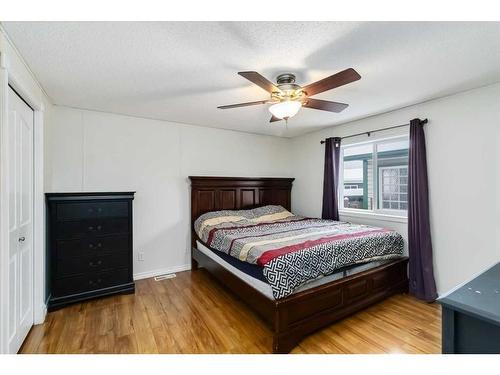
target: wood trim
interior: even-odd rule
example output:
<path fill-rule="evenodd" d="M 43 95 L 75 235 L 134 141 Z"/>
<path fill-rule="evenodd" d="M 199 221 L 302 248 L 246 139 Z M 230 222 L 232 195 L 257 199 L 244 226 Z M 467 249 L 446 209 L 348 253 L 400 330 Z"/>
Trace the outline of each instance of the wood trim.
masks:
<path fill-rule="evenodd" d="M 291 189 L 293 178 L 254 178 L 204 177 L 190 177 L 192 183 L 191 187 L 192 269 L 203 267 L 214 277 L 257 312 L 273 331 L 273 353 L 287 353 L 309 334 L 370 305 L 397 293 L 408 292 L 407 258 L 398 258 L 378 267 L 306 290 L 278 300 L 272 300 L 250 286 L 216 262 L 198 250 L 195 245 L 197 237 L 194 231 L 194 222 L 202 213 L 230 208 L 238 209 L 266 204 L 279 204 L 290 210 Z M 241 200 L 241 191 L 253 190 L 254 203 Z M 226 201 L 219 197 L 226 191 L 234 191 L 234 202 L 228 197 Z M 261 199 L 261 194 L 266 194 L 265 199 Z"/>
<path fill-rule="evenodd" d="M 47 310 L 45 295 L 46 290 L 45 279 L 46 265 L 45 250 L 46 238 L 45 207 L 44 184 L 44 111 L 36 108 L 34 111 L 34 207 L 34 229 L 33 236 L 34 242 L 33 247 L 34 251 L 33 256 L 34 268 L 33 272 L 34 284 L 33 296 L 34 316 L 34 324 L 40 324 L 44 322 L 46 316 Z"/>
<path fill-rule="evenodd" d="M 6 172 L 9 166 L 8 159 L 8 72 L 4 65 L 0 69 L 0 206 L 2 209 L 0 211 L 0 304 L 5 307 L 8 307 L 9 289 L 9 226 L 9 184 L 8 177 Z M 8 315 L 8 308 L 2 308 L 0 311 L 0 353 L 8 353 L 9 326 Z M 1 60 L 4 64 L 6 60 L 4 51 L 1 51 Z M 2 35 L 0 32 L 0 39 Z"/>

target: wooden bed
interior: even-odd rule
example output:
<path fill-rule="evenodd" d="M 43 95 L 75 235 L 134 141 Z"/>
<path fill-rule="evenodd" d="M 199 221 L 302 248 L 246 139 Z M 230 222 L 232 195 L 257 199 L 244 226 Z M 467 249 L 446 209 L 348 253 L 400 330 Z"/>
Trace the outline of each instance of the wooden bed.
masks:
<path fill-rule="evenodd" d="M 294 178 L 197 177 L 190 176 L 191 186 L 192 269 L 204 268 L 260 315 L 273 331 L 273 353 L 288 353 L 307 335 L 317 330 L 396 293 L 408 292 L 407 257 L 393 260 L 381 266 L 299 292 L 278 300 L 272 300 L 246 283 L 200 251 L 196 247 L 197 236 L 194 230 L 194 222 L 202 213 L 226 209 L 234 210 L 252 208 L 271 204 L 280 205 L 289 210 L 291 205 L 291 189 Z"/>

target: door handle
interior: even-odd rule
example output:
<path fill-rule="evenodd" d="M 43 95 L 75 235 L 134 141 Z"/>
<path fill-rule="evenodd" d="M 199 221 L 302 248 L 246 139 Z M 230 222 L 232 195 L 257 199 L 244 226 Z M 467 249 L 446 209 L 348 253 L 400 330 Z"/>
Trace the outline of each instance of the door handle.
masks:
<path fill-rule="evenodd" d="M 20 242 L 24 242 L 26 238 L 23 236 L 21 237 L 19 237 L 18 241 Z"/>

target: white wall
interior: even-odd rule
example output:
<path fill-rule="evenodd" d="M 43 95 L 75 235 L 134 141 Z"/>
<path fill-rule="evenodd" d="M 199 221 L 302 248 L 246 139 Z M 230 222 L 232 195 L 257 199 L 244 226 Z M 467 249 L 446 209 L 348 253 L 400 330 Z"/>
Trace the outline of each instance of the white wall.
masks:
<path fill-rule="evenodd" d="M 189 268 L 190 226 L 189 175 L 254 176 L 291 176 L 288 139 L 158 121 L 54 106 L 51 121 L 46 127 L 46 192 L 96 191 L 137 191 L 134 203 L 134 274 L 143 276 Z M 144 261 L 136 261 L 139 250 L 145 252 Z"/>
<path fill-rule="evenodd" d="M 321 211 L 324 147 L 318 142 L 328 136 L 342 136 L 405 123 L 414 117 L 428 118 L 430 122 L 426 126 L 427 159 L 428 163 L 431 227 L 433 240 L 435 272 L 438 292 L 443 293 L 500 259 L 500 206 L 498 196 L 500 189 L 499 180 L 500 154 L 498 150 L 500 143 L 500 83 L 372 117 L 315 132 L 293 139 L 291 145 L 292 153 L 293 175 L 296 179 L 292 196 L 292 207 L 295 212 L 306 215 L 319 216 Z M 343 216 L 344 220 L 357 221 L 394 228 L 406 236 L 406 224 L 377 220 L 363 220 Z"/>

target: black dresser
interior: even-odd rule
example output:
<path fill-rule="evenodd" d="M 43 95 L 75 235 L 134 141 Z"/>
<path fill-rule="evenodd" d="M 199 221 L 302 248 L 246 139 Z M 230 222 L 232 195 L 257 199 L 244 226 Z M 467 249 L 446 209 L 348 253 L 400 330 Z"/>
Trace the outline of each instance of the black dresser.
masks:
<path fill-rule="evenodd" d="M 71 303 L 101 296 L 119 293 L 133 293 L 135 289 L 133 280 L 132 221 L 132 202 L 135 194 L 131 192 L 95 193 L 47 193 L 47 290 L 49 311 L 53 310 Z"/>
<path fill-rule="evenodd" d="M 500 354 L 500 262 L 464 285 L 438 300 L 442 307 L 442 352 L 446 354 L 458 353 L 479 354 Z"/>

